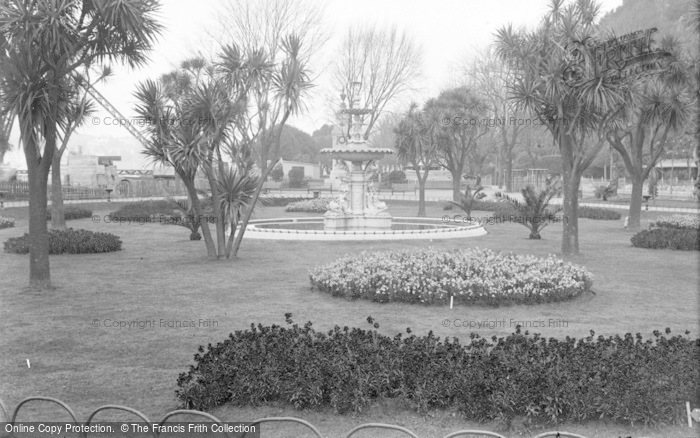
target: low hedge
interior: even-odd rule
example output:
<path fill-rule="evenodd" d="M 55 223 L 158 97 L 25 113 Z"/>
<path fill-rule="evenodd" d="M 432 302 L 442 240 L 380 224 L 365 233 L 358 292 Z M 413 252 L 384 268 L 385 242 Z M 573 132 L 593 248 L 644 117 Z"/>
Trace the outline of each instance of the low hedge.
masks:
<path fill-rule="evenodd" d="M 88 230 L 69 228 L 65 230 L 49 230 L 49 254 L 57 255 L 67 253 L 72 254 L 109 252 L 121 250 L 122 243 L 119 237 L 113 234 L 108 233 L 88 231 Z M 28 254 L 30 249 L 29 234 L 27 233 L 20 237 L 11 238 L 4 242 L 4 251 L 9 253 L 20 254 Z"/>
<path fill-rule="evenodd" d="M 172 201 L 166 200 L 158 200 L 156 201 L 142 201 L 133 203 L 129 203 L 122 206 L 116 211 L 109 213 L 109 217 L 112 222 L 135 222 L 144 221 L 154 216 L 171 216 L 175 215 L 176 207 Z"/>
<path fill-rule="evenodd" d="M 328 209 L 331 198 L 314 198 L 312 199 L 307 199 L 295 202 L 290 204 L 285 207 L 285 212 L 298 212 L 321 213 L 325 213 Z"/>
<path fill-rule="evenodd" d="M 585 206 L 578 206 L 578 217 L 581 218 L 597 220 L 618 220 L 621 218 L 621 214 L 617 211 L 612 209 L 601 208 Z"/>
<path fill-rule="evenodd" d="M 340 296 L 350 299 L 362 298 L 378 302 L 396 301 L 427 304 L 442 304 L 450 302 L 451 296 L 456 304 L 476 304 L 497 305 L 518 303 L 525 304 L 566 300 L 590 290 L 593 280 L 591 273 L 583 268 L 554 257 L 540 258 L 509 253 L 501 253 L 477 249 L 439 251 L 430 249 L 368 252 L 342 258 L 328 264 L 316 267 L 309 273 L 312 287 L 335 296 Z"/>
<path fill-rule="evenodd" d="M 631 237 L 631 242 L 634 247 L 654 249 L 663 249 L 684 250 L 689 251 L 696 250 L 700 250 L 700 232 L 696 229 L 661 227 L 663 228 L 654 228 L 642 230 Z"/>
<path fill-rule="evenodd" d="M 336 326 L 326 333 L 314 330 L 310 321 L 301 327 L 294 323 L 291 327 L 252 325 L 249 330 L 237 331 L 216 345 L 200 346 L 189 371 L 178 376 L 176 393 L 182 408 L 206 411 L 226 403 L 238 406 L 254 406 L 280 402 L 291 403 L 295 408 L 323 410 L 330 405 L 337 413 L 366 411 L 377 398 L 396 398 L 423 414 L 433 409 L 452 409 L 469 421 L 484 421 L 525 416 L 532 422 L 556 424 L 565 421 L 578 422 L 603 418 L 627 424 L 663 425 L 682 424 L 686 421 L 685 402 L 700 405 L 700 340 L 678 335 L 668 338 L 655 330 L 653 338 L 644 340 L 640 334 L 596 338 L 593 331 L 585 338 L 548 339 L 521 331 L 519 325 L 508 337 L 491 337 L 491 342 L 472 332 L 469 343 L 462 345 L 457 338 L 441 340 L 430 332 L 426 336 L 407 335 L 385 336 L 376 331 Z M 379 326 L 372 318 L 367 318 L 376 330 Z M 291 314 L 287 314 L 287 323 L 292 325 Z"/>
<path fill-rule="evenodd" d="M 87 218 L 92 217 L 92 211 L 70 204 L 64 206 L 64 210 L 65 220 L 69 220 Z M 47 213 L 47 220 L 51 220 L 52 214 L 52 209 L 53 208 L 49 207 Z"/>
<path fill-rule="evenodd" d="M 16 221 L 14 218 L 0 216 L 0 229 L 15 227 Z"/>

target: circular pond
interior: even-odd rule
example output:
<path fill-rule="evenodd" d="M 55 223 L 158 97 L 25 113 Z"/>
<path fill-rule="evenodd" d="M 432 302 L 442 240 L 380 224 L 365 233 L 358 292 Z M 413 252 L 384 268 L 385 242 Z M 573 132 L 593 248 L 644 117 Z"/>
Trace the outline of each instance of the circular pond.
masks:
<path fill-rule="evenodd" d="M 445 224 L 439 219 L 397 217 L 392 219 L 391 229 L 324 230 L 324 217 L 303 218 L 280 218 L 249 221 L 244 238 L 280 240 L 386 240 L 453 239 L 479 236 L 487 233 L 481 224 L 475 222 L 460 224 Z"/>

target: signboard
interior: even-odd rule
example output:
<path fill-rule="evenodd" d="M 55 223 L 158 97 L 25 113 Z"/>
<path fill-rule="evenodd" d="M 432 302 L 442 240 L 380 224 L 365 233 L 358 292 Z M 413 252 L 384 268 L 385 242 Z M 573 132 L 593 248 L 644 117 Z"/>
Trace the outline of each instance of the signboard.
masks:
<path fill-rule="evenodd" d="M 652 35 L 656 32 L 657 28 L 648 28 L 610 39 L 593 47 L 594 64 L 593 65 L 595 77 L 605 76 L 617 81 L 661 72 L 666 66 L 664 61 L 671 56 L 669 52 L 652 48 L 653 40 Z"/>
<path fill-rule="evenodd" d="M 579 85 L 586 79 L 598 79 L 602 77 L 612 82 L 619 82 L 627 80 L 632 80 L 645 76 L 660 73 L 664 71 L 671 56 L 670 52 L 653 47 L 653 34 L 658 30 L 654 28 L 644 29 L 613 38 L 588 47 L 592 56 L 590 71 L 588 75 L 584 73 L 585 58 L 579 46 L 569 50 L 569 64 L 564 71 L 564 80 L 570 85 Z"/>

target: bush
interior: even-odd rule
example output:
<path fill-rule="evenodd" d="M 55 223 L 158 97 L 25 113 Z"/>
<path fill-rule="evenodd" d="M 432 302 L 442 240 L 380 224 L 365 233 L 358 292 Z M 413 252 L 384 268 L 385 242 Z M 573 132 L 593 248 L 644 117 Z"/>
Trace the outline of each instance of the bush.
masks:
<path fill-rule="evenodd" d="M 387 182 L 388 184 L 399 183 L 407 183 L 408 181 L 405 172 L 401 170 L 394 170 L 382 175 L 382 182 Z"/>
<path fill-rule="evenodd" d="M 304 174 L 304 167 L 292 167 L 288 173 L 289 181 L 289 188 L 299 188 L 306 187 L 307 182 L 305 181 Z"/>
<path fill-rule="evenodd" d="M 0 216 L 0 229 L 14 227 L 17 221 L 13 218 Z"/>
<path fill-rule="evenodd" d="M 505 417 L 526 416 L 532 422 L 551 423 L 606 418 L 628 424 L 680 424 L 686 420 L 684 403 L 700 404 L 700 368 L 696 367 L 700 354 L 700 340 L 677 335 L 667 338 L 655 330 L 653 339 L 643 340 L 640 334 L 594 338 L 594 332 L 580 340 L 568 337 L 560 340 L 522 333 L 519 324 L 509 336 L 491 338 L 491 342 L 472 332 L 470 342 L 462 345 L 457 338 L 441 340 L 429 332 L 426 336 L 407 335 L 385 336 L 376 331 L 336 326 L 328 332 L 317 332 L 309 321 L 302 328 L 294 323 L 291 327 L 252 325 L 249 330 L 237 331 L 216 345 L 200 346 L 188 373 L 181 373 L 177 380 L 180 407 L 205 411 L 229 402 L 237 406 L 256 406 L 267 403 L 286 402 L 298 409 L 323 409 L 329 405 L 337 412 L 362 412 L 377 398 L 396 398 L 423 414 L 432 409 L 454 409 L 468 421 L 488 421 Z M 371 317 L 366 320 L 376 329 L 380 326 Z M 287 323 L 292 325 L 291 314 L 287 314 Z"/>
<path fill-rule="evenodd" d="M 329 204 L 331 200 L 330 198 L 315 198 L 311 199 L 307 199 L 295 202 L 290 204 L 286 206 L 285 211 L 288 212 L 298 212 L 321 213 L 325 213 L 328 209 Z"/>
<path fill-rule="evenodd" d="M 578 217 L 583 218 L 597 220 L 618 220 L 621 218 L 621 214 L 617 211 L 610 209 L 592 207 L 582 206 L 578 206 Z"/>
<path fill-rule="evenodd" d="M 151 217 L 155 216 L 159 217 L 164 216 L 170 217 L 176 214 L 176 207 L 172 201 L 166 200 L 159 200 L 157 201 L 144 201 L 126 204 L 121 207 L 117 210 L 109 214 L 110 220 L 114 222 L 139 222 L 148 221 Z"/>
<path fill-rule="evenodd" d="M 295 203 L 300 201 L 300 197 L 273 197 L 261 195 L 258 201 L 264 206 L 286 206 L 290 204 Z"/>
<path fill-rule="evenodd" d="M 409 250 L 374 252 L 363 252 L 357 255 L 344 257 L 327 265 L 317 267 L 310 272 L 311 285 L 321 291 L 350 299 L 361 298 L 379 302 L 399 301 L 412 303 L 433 304 L 448 303 L 452 295 L 456 304 L 477 304 L 498 305 L 509 303 L 535 303 L 557 301 L 573 298 L 590 289 L 592 285 L 592 275 L 583 268 L 563 261 L 552 256 L 545 259 L 508 253 L 496 253 L 490 250 L 481 250 L 477 248 L 451 252 L 432 250 Z"/>
<path fill-rule="evenodd" d="M 66 253 L 72 254 L 109 252 L 121 250 L 121 241 L 118 236 L 108 233 L 88 231 L 88 230 L 69 228 L 65 230 L 49 230 L 49 254 L 56 255 Z M 9 253 L 22 254 L 29 254 L 29 234 L 25 233 L 23 236 L 8 239 L 4 244 L 4 251 Z"/>
<path fill-rule="evenodd" d="M 700 229 L 700 216 L 694 215 L 673 215 L 671 216 L 663 216 L 658 218 L 652 225 L 653 226 L 661 228 L 694 229 L 695 230 Z"/>
<path fill-rule="evenodd" d="M 609 185 L 603 185 L 596 187 L 594 194 L 596 199 L 601 199 L 606 202 L 610 197 L 615 197 L 617 191 L 616 187 Z"/>
<path fill-rule="evenodd" d="M 700 250 L 700 233 L 697 229 L 675 228 L 654 228 L 641 231 L 631 237 L 631 242 L 634 247 L 656 249 L 662 249 L 685 250 L 689 251 L 696 250 Z"/>
<path fill-rule="evenodd" d="M 64 210 L 65 220 L 88 218 L 92 216 L 92 211 L 85 209 L 79 207 L 72 204 L 67 204 L 69 205 L 64 205 Z M 47 220 L 51 220 L 51 214 L 53 208 L 49 207 L 47 213 Z"/>
<path fill-rule="evenodd" d="M 269 176 L 274 182 L 279 182 L 283 181 L 284 177 L 284 175 L 283 166 L 278 164 L 278 165 L 274 167 Z"/>

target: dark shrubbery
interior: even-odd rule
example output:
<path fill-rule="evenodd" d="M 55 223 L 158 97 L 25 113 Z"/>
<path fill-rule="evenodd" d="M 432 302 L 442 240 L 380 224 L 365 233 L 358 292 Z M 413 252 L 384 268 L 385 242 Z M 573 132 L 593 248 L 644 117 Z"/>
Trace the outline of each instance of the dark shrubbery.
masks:
<path fill-rule="evenodd" d="M 280 401 L 293 404 L 297 409 L 332 407 L 337 412 L 362 412 L 376 397 L 399 398 L 421 413 L 440 408 L 455 408 L 468 420 L 485 421 L 506 417 L 525 416 L 534 422 L 549 423 L 605 418 L 628 424 L 677 424 L 686 420 L 684 403 L 700 404 L 700 367 L 700 340 L 681 336 L 665 337 L 655 330 L 653 339 L 643 340 L 640 334 L 609 337 L 591 335 L 579 340 L 570 337 L 560 340 L 521 333 L 519 326 L 512 335 L 487 340 L 472 333 L 468 344 L 462 345 L 457 338 L 441 340 L 430 332 L 425 336 L 389 337 L 372 330 L 336 326 L 326 333 L 315 331 L 310 322 L 301 327 L 295 324 L 290 327 L 251 325 L 251 330 L 237 331 L 224 341 L 199 350 L 189 371 L 179 375 L 177 395 L 183 408 L 206 410 L 230 402 L 238 406 L 253 406 Z M 287 314 L 287 323 L 292 325 L 291 314 Z M 380 326 L 368 317 L 375 329 Z"/>
<path fill-rule="evenodd" d="M 655 249 L 694 250 L 700 250 L 700 234 L 697 229 L 677 228 L 666 227 L 662 228 L 654 228 L 643 230 L 632 236 L 631 242 L 634 247 Z"/>
<path fill-rule="evenodd" d="M 618 220 L 621 218 L 621 214 L 617 211 L 610 209 L 592 207 L 582 206 L 578 206 L 578 217 L 583 218 L 597 220 Z"/>
<path fill-rule="evenodd" d="M 307 181 L 305 181 L 304 167 L 292 167 L 288 173 L 288 180 L 290 188 L 302 188 L 307 186 Z"/>
<path fill-rule="evenodd" d="M 144 201 L 126 204 L 121 207 L 117 210 L 109 214 L 110 220 L 114 222 L 125 222 L 127 221 L 136 222 L 148 220 L 152 216 L 174 216 L 176 207 L 172 201 L 166 200 L 159 200 L 157 201 Z"/>
<path fill-rule="evenodd" d="M 92 216 L 92 211 L 90 210 L 84 209 L 72 204 L 67 204 L 69 205 L 64 205 L 64 210 L 65 220 L 88 218 Z M 47 220 L 51 220 L 51 213 L 52 209 L 48 207 L 47 216 Z"/>
<path fill-rule="evenodd" d="M 394 170 L 389 172 L 382 175 L 382 181 L 390 184 L 398 183 L 396 184 L 406 183 L 408 182 L 407 177 L 404 171 L 400 170 Z"/>
<path fill-rule="evenodd" d="M 66 253 L 72 254 L 109 252 L 121 250 L 121 241 L 118 236 L 108 233 L 88 231 L 88 230 L 69 228 L 65 230 L 49 230 L 49 253 L 54 255 Z M 4 251 L 9 253 L 22 254 L 29 254 L 29 234 L 25 233 L 23 236 L 8 239 L 4 244 Z"/>
<path fill-rule="evenodd" d="M 14 227 L 17 221 L 13 218 L 0 216 L 0 229 Z"/>

